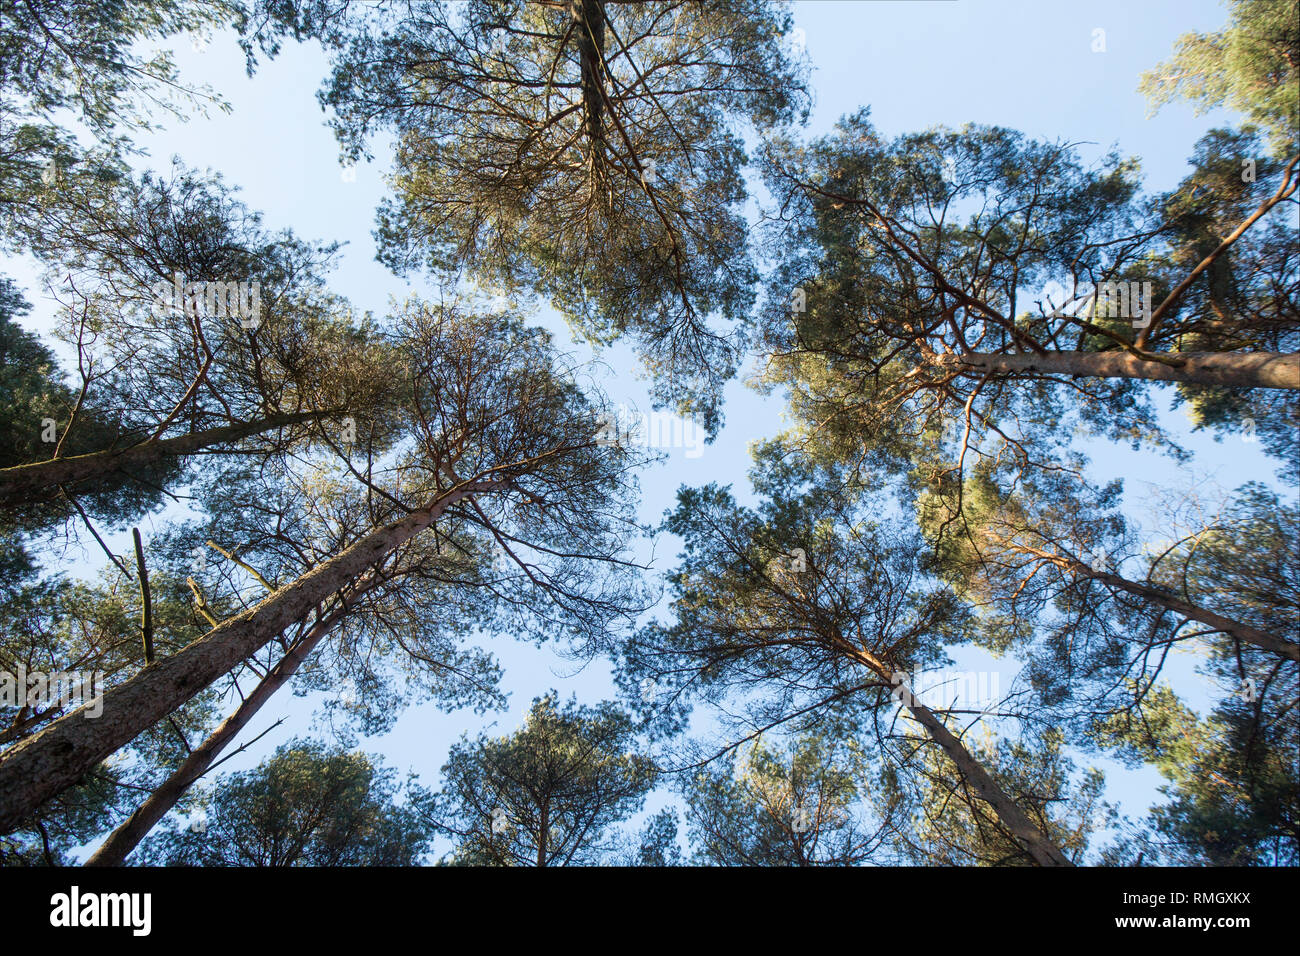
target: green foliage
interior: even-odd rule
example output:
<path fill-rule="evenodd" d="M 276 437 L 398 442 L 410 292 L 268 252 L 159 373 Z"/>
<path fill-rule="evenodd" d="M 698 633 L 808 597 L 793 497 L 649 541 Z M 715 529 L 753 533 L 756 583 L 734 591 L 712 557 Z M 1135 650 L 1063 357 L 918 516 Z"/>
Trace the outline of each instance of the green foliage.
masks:
<path fill-rule="evenodd" d="M 1250 350 L 1292 352 L 1300 348 L 1300 257 L 1294 241 L 1294 210 L 1284 205 L 1219 254 L 1188 290 L 1180 306 L 1181 349 L 1207 351 Z M 1169 251 L 1159 266 L 1171 286 L 1206 258 L 1281 185 L 1284 163 L 1264 156 L 1258 139 L 1251 131 L 1211 130 L 1198 143 L 1189 164 L 1194 169 L 1175 190 L 1160 199 L 1159 213 L 1164 222 Z M 1295 481 L 1300 471 L 1300 453 L 1293 438 L 1300 419 L 1300 398 L 1287 390 L 1234 388 L 1180 382 L 1176 404 L 1183 404 L 1196 428 L 1214 428 L 1234 440 L 1261 440 L 1265 449 L 1285 462 L 1278 472 L 1284 480 Z M 1255 176 L 1248 180 L 1243 171 L 1243 157 L 1250 159 Z"/>
<path fill-rule="evenodd" d="M 393 772 L 359 752 L 349 752 L 314 742 L 294 740 L 282 746 L 256 769 L 222 776 L 212 786 L 205 805 L 184 824 L 176 822 L 155 834 L 142 850 L 145 861 L 154 865 L 290 867 L 295 866 L 407 866 L 419 863 L 428 846 L 430 836 L 409 803 L 419 792 L 408 787 L 403 803 Z"/>
<path fill-rule="evenodd" d="M 669 704 L 650 708 L 657 723 L 683 719 L 692 702 L 728 703 L 736 728 L 774 726 L 799 716 L 848 710 L 864 722 L 891 706 L 889 674 L 945 661 L 944 647 L 969 639 L 969 612 L 949 589 L 930 578 L 919 565 L 920 543 L 902 522 L 875 520 L 873 505 L 838 496 L 822 486 L 804 490 L 793 480 L 767 498 L 758 512 L 737 505 L 729 490 L 712 485 L 679 491 L 677 508 L 668 514 L 662 528 L 684 540 L 679 565 L 669 578 L 674 621 L 646 625 L 628 647 L 619 679 L 630 695 L 642 680 L 656 681 Z"/>
<path fill-rule="evenodd" d="M 135 675 L 145 665 L 140 630 L 140 597 L 136 584 L 115 571 L 94 585 L 53 577 L 36 580 L 34 575 L 4 594 L 0 607 L 0 674 L 78 673 L 88 677 L 94 672 L 93 692 L 99 694 Z M 168 721 L 147 730 L 120 753 L 96 767 L 77 784 L 41 806 L 21 828 L 0 839 L 0 865 L 72 865 L 71 851 L 96 839 L 134 809 L 142 793 L 155 788 L 189 755 L 191 745 L 206 732 L 216 714 L 216 694 L 205 694 L 175 712 Z M 207 628 L 194 612 L 183 582 L 163 573 L 151 576 L 155 654 L 166 657 L 199 637 Z M 71 709 L 61 699 L 0 707 L 0 746 L 7 746 L 31 736 Z"/>
<path fill-rule="evenodd" d="M 847 723 L 831 722 L 775 750 L 760 738 L 737 749 L 733 758 L 718 760 L 685 777 L 683 785 L 695 862 L 701 865 L 746 866 L 841 866 L 890 863 L 888 828 L 895 824 L 895 805 L 870 783 L 874 767 Z"/>
<path fill-rule="evenodd" d="M 0 468 L 51 458 L 57 448 L 60 454 L 70 456 L 110 447 L 132 433 L 129 424 L 123 422 L 109 395 L 81 396 L 67 385 L 53 353 L 36 336 L 20 327 L 15 320 L 30 308 L 10 279 L 0 279 Z M 79 496 L 79 501 L 89 511 L 115 522 L 125 521 L 155 507 L 162 497 L 157 486 L 173 478 L 178 470 L 174 461 L 138 473 L 140 481 L 118 474 Z M 7 534 L 35 530 L 58 521 L 70 511 L 65 500 L 8 510 L 0 521 L 0 528 Z"/>
<path fill-rule="evenodd" d="M 1300 522 L 1300 504 L 1255 481 L 1238 488 L 1212 522 L 1169 550 L 1156 574 L 1161 581 L 1232 617 L 1300 643 Z M 1219 656 L 1230 657 L 1235 652 L 1227 643 L 1220 645 Z"/>
<path fill-rule="evenodd" d="M 1095 768 L 1075 777 L 1073 762 L 1062 752 L 1062 734 L 1048 733 L 1039 741 L 996 739 L 986 733 L 983 743 L 967 735 L 966 746 L 997 779 L 1000 786 L 1045 834 L 1074 861 L 1082 862 L 1091 836 L 1113 824 L 1116 810 L 1102 800 L 1105 776 Z M 906 808 L 898 838 L 904 846 L 904 858 L 913 865 L 984 866 L 1033 865 L 1033 861 L 982 800 L 973 799 L 955 766 L 937 747 L 922 751 L 908 773 L 921 784 L 913 798 L 895 784 L 890 793 Z"/>
<path fill-rule="evenodd" d="M 1269 133 L 1274 157 L 1286 160 L 1300 151 L 1300 21 L 1291 0 L 1232 0 L 1230 22 L 1224 29 L 1209 34 L 1187 33 L 1178 39 L 1174 56 L 1143 75 L 1140 90 L 1149 97 L 1153 111 L 1174 100 L 1190 100 L 1200 113 L 1221 105 L 1241 112 Z"/>
<path fill-rule="evenodd" d="M 779 211 L 764 238 L 774 262 L 759 320 L 765 360 L 758 377 L 761 387 L 788 389 L 796 430 L 816 454 L 833 454 L 844 460 L 883 453 L 910 464 L 943 461 L 946 468 L 1014 455 L 1024 466 L 1063 453 L 1080 424 L 1120 441 L 1163 443 L 1151 406 L 1135 383 L 1121 379 L 1058 380 L 1046 374 L 965 372 L 946 363 L 958 353 L 1011 354 L 1040 349 L 1112 350 L 1135 334 L 1126 320 L 1051 313 L 1068 302 L 1041 302 L 1040 288 L 1057 281 L 1071 296 L 1090 283 L 1150 277 L 1136 164 L 1112 154 L 1087 168 L 1069 146 L 1038 141 L 999 127 L 975 126 L 882 138 L 863 109 L 840 120 L 832 134 L 803 145 L 776 137 L 764 147 L 760 165 Z"/>
<path fill-rule="evenodd" d="M 204 44 L 215 33 L 233 27 L 246 55 L 249 75 L 255 70 L 257 48 L 268 57 L 278 54 L 284 36 L 336 43 L 348 23 L 347 0 L 41 0 L 0 0 L 0 116 L 12 110 L 37 121 L 30 129 L 53 129 L 50 120 L 68 115 L 117 148 L 128 145 L 128 140 L 116 134 L 121 126 L 132 132 L 156 128 L 153 121 L 160 112 L 184 120 L 191 109 L 213 106 L 228 112 L 230 107 L 208 88 L 185 85 L 168 50 L 157 48 L 185 33 Z"/>
<path fill-rule="evenodd" d="M 443 788 L 419 804 L 422 815 L 438 833 L 456 842 L 448 862 L 459 865 L 525 866 L 587 865 L 608 861 L 619 848 L 619 838 L 612 830 L 639 810 L 656 777 L 653 762 L 639 751 L 632 719 L 608 702 L 593 707 L 559 702 L 553 693 L 534 701 L 520 730 L 500 738 L 481 737 L 456 744 L 442 770 Z M 653 861 L 671 859 L 665 820 L 652 821 L 639 854 Z"/>
<path fill-rule="evenodd" d="M 138 45 L 155 43 L 184 32 L 206 34 L 238 19 L 242 5 L 228 0 L 198 4 L 189 0 L 105 0 L 38 0 L 31 2 L 4 0 L 0 8 L 0 96 L 17 98 L 29 115 L 45 118 L 66 109 L 98 135 L 110 134 L 120 124 L 140 129 L 150 129 L 149 114 L 160 109 L 179 115 L 184 106 L 216 100 L 207 89 L 188 89 L 182 85 L 169 51 L 143 52 Z"/>
<path fill-rule="evenodd" d="M 645 825 L 635 841 L 635 849 L 623 860 L 624 865 L 650 867 L 683 866 L 683 856 L 678 843 L 678 823 L 676 814 L 672 810 L 666 809 L 653 815 Z"/>
<path fill-rule="evenodd" d="M 1169 782 L 1159 788 L 1170 799 L 1150 812 L 1147 861 L 1178 865 L 1239 866 L 1294 866 L 1300 863 L 1300 810 L 1294 776 L 1300 761 L 1300 728 L 1294 708 L 1295 676 L 1274 675 L 1276 698 L 1269 694 L 1269 677 L 1256 671 L 1260 683 L 1244 694 L 1242 685 L 1206 718 L 1198 718 L 1167 685 L 1151 690 L 1137 710 L 1119 715 L 1096 728 L 1098 740 L 1131 759 L 1153 763 Z"/>
<path fill-rule="evenodd" d="M 355 161 L 372 133 L 385 128 L 397 136 L 396 197 L 380 210 L 380 258 L 401 270 L 421 264 L 470 273 L 483 282 L 511 290 L 532 289 L 546 297 L 586 338 L 599 343 L 630 335 L 655 379 L 658 399 L 701 414 L 710 432 L 718 427 L 721 386 L 738 365 L 740 343 L 710 326 L 715 318 L 732 325 L 747 317 L 756 275 L 746 248 L 744 154 L 737 128 L 743 121 L 763 131 L 806 110 L 801 67 L 786 56 L 779 43 L 792 24 L 784 7 L 766 1 L 537 4 L 511 0 L 504 3 L 473 2 L 455 10 L 442 3 L 421 3 L 378 19 L 341 54 L 321 101 L 333 110 L 343 152 Z"/>
<path fill-rule="evenodd" d="M 806 65 L 786 48 L 793 17 L 777 0 L 354 2 L 350 0 L 0 0 L 0 247 L 45 265 L 69 362 L 18 323 L 30 308 L 14 283 L 0 279 L 0 469 L 256 422 L 262 432 L 44 489 L 0 517 L 0 671 L 102 670 L 111 688 L 144 671 L 141 584 L 126 564 L 95 581 L 65 577 L 46 546 L 61 524 L 122 526 L 181 492 L 193 509 L 148 536 L 154 653 L 174 656 L 212 626 L 312 573 L 379 527 L 440 502 L 428 527 L 321 594 L 320 605 L 0 837 L 0 865 L 65 865 L 163 783 L 230 704 L 328 614 L 341 616 L 298 671 L 295 693 L 321 692 L 336 745 L 291 740 L 260 766 L 185 794 L 176 818 L 143 847 L 146 863 L 182 865 L 416 865 L 445 846 L 448 865 L 682 865 L 676 811 L 637 815 L 674 768 L 694 863 L 716 865 L 1025 865 L 1034 861 L 974 766 L 1075 862 L 1276 865 L 1300 864 L 1296 666 L 1240 627 L 1300 642 L 1300 509 L 1257 483 L 1189 523 L 1153 552 L 1118 483 L 1092 488 L 1077 438 L 1089 434 L 1188 458 L 1162 431 L 1152 388 L 1122 373 L 1101 377 L 1070 361 L 1109 356 L 1177 366 L 1184 351 L 1230 358 L 1300 349 L 1293 156 L 1300 150 L 1300 29 L 1291 0 L 1236 0 L 1224 30 L 1190 35 L 1141 83 L 1154 108 L 1177 99 L 1241 111 L 1250 124 L 1203 135 L 1176 190 L 1144 196 L 1137 161 L 1113 153 L 1087 165 L 1073 147 L 986 124 L 883 136 L 863 108 L 807 143 L 787 128 L 807 116 Z M 393 192 L 378 212 L 379 259 L 397 272 L 429 268 L 445 293 L 439 305 L 413 298 L 381 318 L 358 314 L 324 282 L 338 246 L 267 230 L 217 174 L 131 172 L 132 135 L 223 101 L 185 82 L 162 44 L 233 29 L 250 70 L 288 39 L 321 41 L 332 67 L 320 96 L 348 162 L 363 159 L 377 134 L 395 137 Z M 659 529 L 682 543 L 659 620 L 630 549 L 640 455 L 595 440 L 604 405 L 515 301 L 547 301 L 591 344 L 632 343 L 653 379 L 654 399 L 720 428 L 722 388 L 759 342 L 755 387 L 788 399 L 789 430 L 752 448 L 754 504 L 718 485 L 684 489 Z M 537 698 L 519 729 L 454 745 L 433 793 L 345 747 L 390 728 L 407 703 L 431 700 L 444 710 L 503 708 L 502 670 L 483 637 L 511 633 L 560 642 L 573 657 L 609 656 L 631 707 Z M 1300 470 L 1300 392 L 1223 385 L 1208 377 L 1175 386 L 1194 427 L 1260 439 L 1290 481 Z M 960 709 L 898 703 L 897 673 L 930 669 L 970 643 L 1024 665 L 1010 693 L 971 727 Z M 1163 773 L 1165 800 L 1097 855 L 1095 836 L 1120 825 L 1098 772 L 1074 761 L 1099 749 Z M 160 305 L 157 288 L 177 280 L 257 283 L 262 310 L 256 327 Z M 1083 290 L 1109 281 L 1153 283 L 1156 303 L 1201 270 L 1147 331 L 1126 317 L 1074 308 Z M 1162 682 L 1170 649 L 1195 651 L 1214 701 L 1202 717 Z M 0 748 L 33 737 L 68 706 L 0 706 Z M 773 201 L 761 249 L 751 248 L 747 135 Z M 680 737 L 705 705 L 725 743 Z M 461 282 L 510 296 L 509 311 L 487 313 Z M 1278 194 L 1282 201 L 1223 249 L 1224 240 Z M 648 741 L 667 743 L 675 768 L 651 758 Z M 1045 372 L 1030 356 L 1068 360 Z"/>

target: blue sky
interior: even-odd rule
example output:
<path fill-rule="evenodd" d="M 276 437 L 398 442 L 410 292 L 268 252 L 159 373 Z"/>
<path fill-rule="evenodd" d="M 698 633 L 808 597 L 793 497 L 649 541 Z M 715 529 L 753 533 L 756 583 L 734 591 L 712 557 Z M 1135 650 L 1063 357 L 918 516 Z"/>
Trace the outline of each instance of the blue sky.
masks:
<path fill-rule="evenodd" d="M 1187 105 L 1170 105 L 1152 119 L 1137 89 L 1140 73 L 1168 57 L 1178 34 L 1220 28 L 1227 16 L 1221 5 L 1207 0 L 1106 0 L 1084 4 L 1039 0 L 939 0 L 904 2 L 815 1 L 795 3 L 794 16 L 813 66 L 814 109 L 807 135 L 826 133 L 840 116 L 870 105 L 873 122 L 885 136 L 971 122 L 1005 126 L 1035 137 L 1076 142 L 1086 160 L 1116 147 L 1123 155 L 1140 157 L 1148 190 L 1170 189 L 1185 173 L 1194 142 L 1208 129 L 1237 119 L 1221 112 L 1197 117 Z M 233 37 L 218 35 L 205 44 L 183 40 L 174 47 L 182 77 L 190 83 L 207 83 L 229 100 L 233 110 L 181 123 L 168 119 L 161 131 L 138 139 L 149 153 L 142 164 L 163 169 L 175 153 L 190 167 L 217 169 L 271 228 L 290 227 L 302 238 L 348 241 L 330 285 L 359 308 L 382 314 L 411 288 L 374 261 L 373 212 L 386 191 L 387 143 L 374 143 L 376 162 L 345 171 L 314 95 L 327 66 L 318 48 L 289 46 L 249 80 Z M 615 695 L 603 661 L 581 669 L 551 653 L 503 637 L 491 640 L 505 667 L 511 706 L 506 714 L 442 713 L 427 705 L 407 710 L 390 733 L 361 744 L 401 770 L 416 770 L 425 785 L 435 785 L 449 745 L 461 734 L 495 723 L 494 734 L 516 727 L 531 698 L 552 687 L 590 703 Z M 1227 491 L 1251 479 L 1269 480 L 1276 466 L 1253 444 L 1188 432 L 1182 412 L 1171 412 L 1166 421 L 1196 458 L 1182 470 L 1167 459 L 1102 443 L 1090 447 L 1097 478 L 1124 477 L 1130 511 L 1138 520 L 1151 516 L 1150 496 L 1207 477 Z M 743 494 L 750 442 L 779 431 L 781 404 L 733 382 L 727 391 L 726 428 L 697 458 L 678 448 L 643 476 L 642 520 L 657 521 L 681 484 L 732 483 Z M 230 770 L 252 766 L 290 735 L 309 732 L 311 701 L 282 695 L 267 706 L 240 739 L 250 740 L 283 716 L 286 722 L 223 767 Z M 617 346 L 600 356 L 610 367 L 604 386 L 614 399 L 649 409 L 648 394 L 627 349 Z M 1158 774 L 1108 765 L 1108 795 L 1136 813 L 1157 799 Z M 31 264 L 9 267 L 39 307 L 25 325 L 48 328 Z M 557 332 L 560 344 L 583 359 L 591 353 L 573 342 L 556 317 L 544 311 L 539 319 Z M 662 540 L 653 551 L 658 572 L 672 567 L 677 545 Z M 1189 654 L 1174 664 L 1184 686 L 1199 687 Z M 961 655 L 961 667 L 1000 668 L 997 662 Z M 88 551 L 78 573 L 95 574 L 101 561 Z"/>

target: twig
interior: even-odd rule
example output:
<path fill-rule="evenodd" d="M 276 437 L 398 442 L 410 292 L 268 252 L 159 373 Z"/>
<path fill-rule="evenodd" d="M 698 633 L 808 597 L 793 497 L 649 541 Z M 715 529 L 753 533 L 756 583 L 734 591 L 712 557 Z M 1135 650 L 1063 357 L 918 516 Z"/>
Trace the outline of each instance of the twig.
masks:
<path fill-rule="evenodd" d="M 257 570 L 230 552 L 224 549 L 211 540 L 207 540 L 206 544 L 216 550 L 222 555 L 247 571 L 270 592 L 277 590 L 277 587 L 260 574 Z"/>
<path fill-rule="evenodd" d="M 151 594 L 141 537 L 138 527 L 134 527 L 132 531 L 134 542 L 142 602 L 142 616 L 141 629 L 146 667 L 154 662 L 153 630 Z"/>
<path fill-rule="evenodd" d="M 214 627 L 218 626 L 219 622 L 212 614 L 200 588 L 195 581 L 193 577 L 187 577 L 186 581 L 194 595 L 197 603 L 197 609 L 207 620 Z"/>
<path fill-rule="evenodd" d="M 59 489 L 80 515 L 83 521 L 112 563 L 127 577 L 131 577 L 130 571 L 122 560 L 111 551 L 98 533 L 87 515 L 75 498 L 69 493 L 64 485 L 60 484 Z"/>

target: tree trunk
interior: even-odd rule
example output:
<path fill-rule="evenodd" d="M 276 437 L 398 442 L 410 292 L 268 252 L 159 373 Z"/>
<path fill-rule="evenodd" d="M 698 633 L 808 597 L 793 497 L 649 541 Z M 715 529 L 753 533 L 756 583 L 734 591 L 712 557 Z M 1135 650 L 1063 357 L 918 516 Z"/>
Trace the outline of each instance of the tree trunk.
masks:
<path fill-rule="evenodd" d="M 1074 865 L 1056 845 L 1031 821 L 994 779 L 930 709 L 919 703 L 906 684 L 899 683 L 892 672 L 876 656 L 856 650 L 856 655 L 875 673 L 897 688 L 905 706 L 952 760 L 962 774 L 975 788 L 980 797 L 991 806 L 1001 823 L 1024 844 L 1035 861 L 1044 866 L 1070 866 Z"/>
<path fill-rule="evenodd" d="M 1290 642 L 1276 635 L 1237 621 L 1185 601 L 1154 587 L 1129 580 L 1111 572 L 1097 571 L 1079 561 L 1068 560 L 1068 566 L 1079 575 L 1097 580 L 1107 585 L 1135 595 L 1190 619 L 1222 631 L 1236 638 L 1293 660 L 1300 661 L 1300 644 Z"/>
<path fill-rule="evenodd" d="M 548 806 L 544 801 L 540 809 L 540 817 L 537 853 L 537 866 L 541 868 L 547 866 L 547 854 L 549 826 Z"/>
<path fill-rule="evenodd" d="M 388 554 L 428 526 L 447 507 L 461 498 L 497 487 L 496 481 L 461 486 L 405 517 L 373 531 L 337 555 L 271 594 L 256 606 L 224 622 L 171 657 L 148 666 L 127 681 L 103 694 L 101 716 L 89 720 L 83 713 L 89 705 L 84 705 L 0 755 L 0 833 L 12 832 L 37 806 L 74 784 L 99 763 L 243 661 Z"/>
<path fill-rule="evenodd" d="M 21 505 L 33 499 L 34 494 L 42 489 L 92 479 L 103 479 L 125 468 L 144 466 L 172 457 L 183 456 L 205 448 L 231 442 L 276 428 L 305 422 L 320 417 L 318 412 L 299 412 L 274 415 L 250 422 L 218 427 L 154 442 L 145 442 L 119 450 L 107 450 L 70 457 L 54 459 L 0 469 L 0 507 Z"/>
<path fill-rule="evenodd" d="M 348 595 L 341 607 L 315 625 L 293 645 L 277 665 L 258 684 L 239 706 L 145 801 L 128 819 L 118 826 L 86 862 L 86 866 L 122 866 L 140 842 L 175 805 L 189 788 L 208 770 L 226 745 L 232 741 L 276 691 L 288 681 L 314 649 L 347 615 L 354 603 L 380 580 L 376 580 Z"/>
<path fill-rule="evenodd" d="M 974 785 L 977 792 L 993 809 L 999 819 L 1013 835 L 1025 844 L 1035 861 L 1044 866 L 1074 866 L 1055 844 L 1039 830 L 982 766 L 936 716 L 930 709 L 917 702 L 907 687 L 903 684 L 904 704 L 954 762 L 964 777 Z"/>
<path fill-rule="evenodd" d="M 1186 617 L 1224 632 L 1231 636 L 1287 658 L 1300 661 L 1300 645 L 1286 640 L 1279 636 L 1190 603 L 1153 586 L 1132 581 L 1112 572 L 1096 569 L 1076 558 L 1056 552 L 1023 545 L 1007 544 L 1004 540 L 1003 544 L 1015 551 L 1045 560 L 1082 578 L 1096 580 L 1112 588 L 1132 594 Z"/>
<path fill-rule="evenodd" d="M 1092 352 L 1067 352 L 1053 351 L 1041 355 L 1030 353 L 995 354 L 984 353 L 944 354 L 935 357 L 935 365 L 966 367 L 974 371 L 1018 375 L 1033 373 L 1103 378 L 1127 378 L 1182 382 L 1238 388 L 1264 388 L 1300 390 L 1300 353 L 1232 352 L 1176 352 L 1159 354 L 1178 365 L 1140 358 L 1124 351 Z"/>
<path fill-rule="evenodd" d="M 583 102 L 584 124 L 589 148 L 597 155 L 604 138 L 603 117 L 605 92 L 603 88 L 605 19 L 603 0 L 570 0 L 570 13 L 574 22 L 574 30 L 580 62 L 580 79 Z"/>

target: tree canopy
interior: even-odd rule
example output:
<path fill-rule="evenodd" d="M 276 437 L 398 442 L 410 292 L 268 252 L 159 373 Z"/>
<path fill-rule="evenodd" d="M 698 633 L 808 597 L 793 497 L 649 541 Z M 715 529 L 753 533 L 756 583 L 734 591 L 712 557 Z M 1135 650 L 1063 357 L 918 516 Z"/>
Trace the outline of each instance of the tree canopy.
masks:
<path fill-rule="evenodd" d="M 831 126 L 812 111 L 817 78 L 792 6 L 779 0 L 112 0 L 0 0 L 0 353 L 0 866 L 315 866 L 1300 866 L 1300 307 L 1300 20 L 1292 0 L 1233 0 L 1221 30 L 1187 33 L 1134 84 L 1154 112 L 1177 102 L 1222 113 L 1187 136 L 1185 169 L 1153 182 L 1136 156 L 1078 141 L 1068 117 L 1046 136 L 990 122 L 893 128 L 861 101 Z M 341 160 L 389 163 L 372 234 L 377 262 L 408 289 L 379 307 L 343 263 L 351 234 L 307 238 L 275 208 L 254 209 L 222 171 L 150 157 L 150 134 L 230 105 L 184 73 L 176 43 L 233 42 L 250 82 L 289 42 L 318 45 L 310 86 Z M 746 455 L 714 460 L 650 512 L 641 498 L 680 474 L 649 470 L 673 436 L 610 441 L 615 390 L 635 389 L 719 437 L 728 387 L 756 392 Z M 530 685 L 512 713 L 526 653 L 605 689 L 593 696 Z M 426 777 L 368 751 L 406 719 L 415 720 Z M 1162 474 L 1144 496 L 1129 475 L 1135 451 Z M 311 731 L 288 737 L 281 723 L 311 713 Z M 286 163 L 276 144 L 257 144 L 258 162 Z M 464 733 L 443 753 L 431 743 L 447 726 Z"/>

